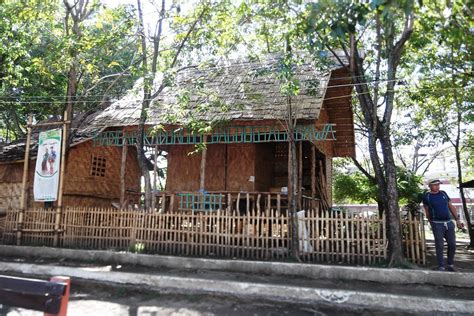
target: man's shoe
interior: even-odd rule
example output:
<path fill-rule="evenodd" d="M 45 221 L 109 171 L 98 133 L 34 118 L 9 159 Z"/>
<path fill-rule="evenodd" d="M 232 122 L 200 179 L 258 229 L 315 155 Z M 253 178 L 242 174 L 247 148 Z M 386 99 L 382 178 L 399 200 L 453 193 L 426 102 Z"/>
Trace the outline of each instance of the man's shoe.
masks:
<path fill-rule="evenodd" d="M 448 265 L 446 270 L 452 272 L 456 272 L 456 270 L 453 265 Z"/>
<path fill-rule="evenodd" d="M 446 271 L 445 267 L 438 267 L 438 269 L 436 270 L 441 271 Z"/>

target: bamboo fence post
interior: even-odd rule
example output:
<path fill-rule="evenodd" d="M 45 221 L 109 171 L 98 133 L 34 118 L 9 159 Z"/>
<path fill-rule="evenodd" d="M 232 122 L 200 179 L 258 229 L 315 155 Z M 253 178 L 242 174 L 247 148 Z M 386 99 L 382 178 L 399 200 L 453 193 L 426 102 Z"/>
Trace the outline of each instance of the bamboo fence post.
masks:
<path fill-rule="evenodd" d="M 414 219 L 411 213 L 412 212 L 408 212 L 408 216 L 409 232 L 409 239 L 406 241 L 410 243 L 411 258 L 413 263 L 416 263 L 417 258 L 415 254 L 415 249 L 414 230 Z"/>
<path fill-rule="evenodd" d="M 316 254 L 316 259 L 319 263 L 321 260 L 320 239 L 320 232 L 319 228 L 320 226 L 321 220 L 319 217 L 319 212 L 313 210 L 313 220 L 314 224 L 313 229 L 314 233 L 314 244 L 313 246 L 315 247 L 314 251 Z"/>
<path fill-rule="evenodd" d="M 29 165 L 29 160 L 31 137 L 33 118 L 34 117 L 30 114 L 28 118 L 27 133 L 27 138 L 25 146 L 26 146 L 25 151 L 23 171 L 22 184 L 21 196 L 20 205 L 20 211 L 18 216 L 17 235 L 16 242 L 17 246 L 21 245 L 22 234 L 24 215 L 25 210 L 27 206 L 28 192 Z"/>
<path fill-rule="evenodd" d="M 415 247 L 416 263 L 421 264 L 420 247 L 419 236 L 420 238 L 419 231 L 419 224 L 418 217 L 415 216 L 414 219 L 414 231 L 415 243 Z"/>
<path fill-rule="evenodd" d="M 382 216 L 383 230 L 383 242 L 384 258 L 387 259 L 387 248 L 386 225 L 386 216 L 385 211 Z"/>
<path fill-rule="evenodd" d="M 425 229 L 423 215 L 422 213 L 420 217 L 421 233 L 421 248 L 422 264 L 426 264 L 426 248 L 425 233 Z"/>
<path fill-rule="evenodd" d="M 63 199 L 64 181 L 64 177 L 66 166 L 66 156 L 67 132 L 68 113 L 66 110 L 64 113 L 64 117 L 63 130 L 61 151 L 60 172 L 59 187 L 58 198 L 58 202 L 56 211 L 55 226 L 55 233 L 53 243 L 53 247 L 57 247 L 59 243 L 59 236 L 60 232 L 59 231 L 60 227 Z"/>

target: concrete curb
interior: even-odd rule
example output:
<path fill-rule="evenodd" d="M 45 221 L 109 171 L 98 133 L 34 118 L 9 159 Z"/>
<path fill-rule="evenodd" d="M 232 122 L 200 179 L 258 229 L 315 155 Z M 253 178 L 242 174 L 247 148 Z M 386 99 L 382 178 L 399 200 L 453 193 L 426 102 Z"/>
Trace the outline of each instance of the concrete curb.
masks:
<path fill-rule="evenodd" d="M 30 275 L 62 275 L 80 279 L 152 288 L 154 290 L 175 293 L 194 293 L 228 295 L 242 297 L 261 298 L 276 301 L 315 303 L 320 303 L 381 309 L 380 308 L 414 312 L 471 313 L 474 309 L 474 301 L 435 299 L 429 298 L 355 291 L 332 290 L 302 287 L 220 280 L 213 280 L 182 277 L 161 276 L 135 273 L 104 271 L 96 271 L 92 268 L 85 268 L 17 263 L 8 263 L 2 262 L 0 266 L 0 271 Z"/>
<path fill-rule="evenodd" d="M 258 261 L 211 259 L 156 255 L 149 255 L 109 251 L 68 249 L 44 247 L 12 246 L 0 245 L 0 255 L 6 256 L 35 257 L 54 259 L 66 259 L 87 262 L 98 262 L 110 264 L 123 264 L 140 265 L 148 267 L 163 267 L 177 269 L 192 269 L 241 272 L 246 273 L 268 274 L 290 276 L 303 276 L 318 279 L 329 279 L 348 280 L 369 281 L 387 284 L 431 284 L 439 286 L 448 286 L 474 288 L 474 273 L 453 273 L 423 270 L 385 269 L 380 268 L 333 266 L 327 265 Z"/>

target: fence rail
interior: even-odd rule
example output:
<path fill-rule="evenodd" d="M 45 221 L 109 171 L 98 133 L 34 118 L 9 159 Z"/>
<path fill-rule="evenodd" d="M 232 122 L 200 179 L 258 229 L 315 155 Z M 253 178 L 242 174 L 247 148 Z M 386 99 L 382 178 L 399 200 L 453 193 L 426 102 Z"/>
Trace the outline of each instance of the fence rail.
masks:
<path fill-rule="evenodd" d="M 63 212 L 59 231 L 54 230 L 55 209 L 30 209 L 25 211 L 23 225 L 18 226 L 18 210 L 7 211 L 3 239 L 4 244 L 15 244 L 18 230 L 22 231 L 22 245 L 52 245 L 55 234 L 59 234 L 59 243 L 61 247 L 88 249 L 110 249 L 174 255 L 273 260 L 284 260 L 290 256 L 290 234 L 291 218 L 287 213 L 274 210 L 252 211 L 242 214 L 236 211 L 218 210 L 214 212 L 181 212 L 169 213 L 93 208 L 67 207 Z M 301 257 L 305 262 L 331 262 L 355 264 L 373 264 L 385 260 L 387 256 L 387 246 L 385 218 L 354 216 L 340 212 L 323 212 L 312 210 L 298 212 L 298 234 Z M 402 220 L 403 242 L 406 256 L 413 262 L 419 264 L 425 264 L 425 242 L 422 218 L 409 216 Z"/>

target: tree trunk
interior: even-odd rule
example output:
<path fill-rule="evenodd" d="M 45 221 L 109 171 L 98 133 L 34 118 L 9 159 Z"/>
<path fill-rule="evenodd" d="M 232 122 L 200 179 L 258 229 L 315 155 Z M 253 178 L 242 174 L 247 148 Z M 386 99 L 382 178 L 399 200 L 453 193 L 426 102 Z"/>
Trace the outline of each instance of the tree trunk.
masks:
<path fill-rule="evenodd" d="M 387 229 L 386 234 L 388 240 L 389 266 L 401 265 L 406 263 L 403 254 L 401 238 L 401 232 L 398 202 L 398 196 L 395 164 L 394 159 L 390 136 L 390 127 L 394 96 L 394 82 L 400 51 L 397 45 L 397 52 L 394 52 L 395 48 L 391 45 L 388 49 L 388 67 L 387 76 L 388 78 L 384 117 L 381 121 L 378 116 L 378 110 L 376 104 L 377 100 L 372 100 L 369 88 L 365 80 L 365 74 L 362 60 L 355 45 L 355 39 L 351 35 L 351 70 L 353 83 L 357 83 L 356 88 L 357 94 L 367 128 L 368 132 L 369 151 L 370 157 L 375 174 L 375 178 L 378 188 L 379 198 L 383 205 L 386 212 Z M 377 140 L 379 140 L 382 148 L 383 164 L 381 162 L 377 148 Z"/>
<path fill-rule="evenodd" d="M 466 219 L 470 240 L 469 248 L 474 248 L 474 233 L 469 214 L 465 198 L 463 188 L 460 186 L 463 182 L 461 162 L 460 144 L 461 136 L 461 129 L 462 115 L 461 106 L 456 89 L 454 89 L 453 92 L 457 113 L 456 130 L 457 128 L 456 138 L 454 143 L 452 143 L 455 150 L 456 162 L 457 168 L 459 189 L 461 198 L 463 211 Z M 451 73 L 452 85 L 454 87 L 456 87 L 455 73 L 453 68 Z M 451 61 L 454 65 L 453 58 L 453 52 L 455 48 L 451 47 Z"/>
<path fill-rule="evenodd" d="M 455 149 L 456 161 L 458 177 L 459 189 L 462 205 L 464 215 L 466 219 L 467 227 L 469 233 L 470 239 L 469 249 L 470 248 L 474 248 L 474 232 L 470 218 L 470 214 L 469 214 L 463 188 L 462 189 L 461 185 L 463 182 L 462 174 L 461 161 L 459 146 L 455 146 Z"/>
<path fill-rule="evenodd" d="M 401 228 L 397 186 L 395 162 L 393 158 L 393 153 L 390 136 L 389 132 L 385 132 L 380 139 L 384 158 L 384 165 L 386 180 L 386 190 L 385 195 L 387 198 L 383 200 L 386 204 L 385 206 L 387 213 L 386 219 L 387 223 L 387 237 L 389 242 L 388 246 L 389 260 L 389 266 L 398 266 L 406 263 L 403 254 L 401 235 Z"/>
<path fill-rule="evenodd" d="M 152 68 L 151 74 L 148 70 L 146 37 L 143 20 L 141 1 L 137 0 L 137 4 L 139 16 L 140 34 L 141 39 L 142 57 L 143 83 L 144 85 L 143 90 L 144 91 L 139 125 L 139 135 L 137 145 L 137 157 L 139 165 L 144 181 L 145 188 L 144 207 L 147 210 L 151 208 L 151 202 L 152 198 L 151 189 L 151 179 L 148 168 L 148 162 L 145 153 L 144 144 L 144 140 L 146 136 L 145 124 L 147 119 L 147 112 L 151 102 L 151 91 L 155 74 L 156 61 L 158 54 L 158 49 L 161 33 L 158 34 L 154 39 L 154 51 L 152 63 L 153 70 Z M 160 21 L 160 27 L 159 32 L 161 32 L 161 18 Z M 161 12 L 164 13 L 164 5 Z"/>
<path fill-rule="evenodd" d="M 137 156 L 140 169 L 142 175 L 144 179 L 145 190 L 144 199 L 144 206 L 145 210 L 151 209 L 151 202 L 152 198 L 151 189 L 151 179 L 148 167 L 148 161 L 145 154 L 144 145 L 144 139 L 145 135 L 144 122 L 140 121 L 140 131 L 138 139 L 137 148 Z"/>

